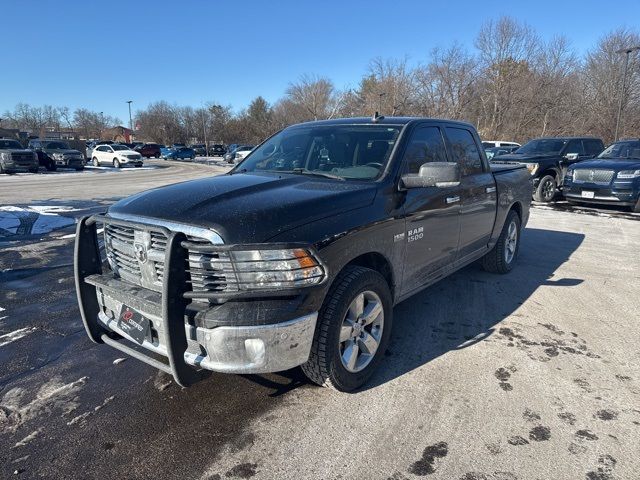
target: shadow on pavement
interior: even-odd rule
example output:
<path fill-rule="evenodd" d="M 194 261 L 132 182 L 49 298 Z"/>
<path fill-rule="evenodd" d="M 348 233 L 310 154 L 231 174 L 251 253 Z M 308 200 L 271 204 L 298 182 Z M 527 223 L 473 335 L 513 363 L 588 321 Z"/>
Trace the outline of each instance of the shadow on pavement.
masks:
<path fill-rule="evenodd" d="M 494 331 L 496 325 L 512 314 L 541 286 L 572 287 L 580 284 L 584 280 L 573 278 L 554 278 L 554 273 L 577 249 L 584 240 L 585 235 L 529 228 L 524 230 L 517 264 L 509 274 L 499 275 L 484 272 L 476 265 L 471 265 L 396 306 L 394 313 L 394 321 L 392 338 L 386 353 L 387 357 L 382 363 L 378 371 L 364 389 L 374 388 L 409 372 L 450 351 L 468 347 L 490 336 Z"/>

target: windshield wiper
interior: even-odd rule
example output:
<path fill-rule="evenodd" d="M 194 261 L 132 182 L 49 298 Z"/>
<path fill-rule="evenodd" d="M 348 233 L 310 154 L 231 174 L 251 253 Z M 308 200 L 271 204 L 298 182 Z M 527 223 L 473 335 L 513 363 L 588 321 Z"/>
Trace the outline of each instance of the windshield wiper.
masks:
<path fill-rule="evenodd" d="M 345 178 L 328 172 L 318 171 L 309 170 L 304 168 L 295 168 L 289 172 L 281 172 L 284 173 L 293 173 L 324 177 L 342 181 L 345 181 Z"/>

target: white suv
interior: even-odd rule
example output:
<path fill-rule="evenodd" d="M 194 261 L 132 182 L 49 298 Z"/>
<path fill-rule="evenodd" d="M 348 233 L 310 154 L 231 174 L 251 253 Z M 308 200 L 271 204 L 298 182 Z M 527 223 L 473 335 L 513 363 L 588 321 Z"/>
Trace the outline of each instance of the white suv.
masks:
<path fill-rule="evenodd" d="M 99 145 L 94 148 L 92 152 L 92 164 L 97 167 L 103 164 L 107 164 L 111 165 L 115 168 L 119 168 L 128 165 L 133 165 L 140 168 L 143 164 L 143 160 L 141 154 L 130 149 L 127 146 L 115 144 L 116 145 Z"/>

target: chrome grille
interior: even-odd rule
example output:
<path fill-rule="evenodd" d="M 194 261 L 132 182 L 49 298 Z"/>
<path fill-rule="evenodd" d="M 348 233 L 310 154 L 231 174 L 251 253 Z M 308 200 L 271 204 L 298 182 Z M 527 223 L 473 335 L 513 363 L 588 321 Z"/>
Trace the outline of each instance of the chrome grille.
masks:
<path fill-rule="evenodd" d="M 592 183 L 597 184 L 608 185 L 611 181 L 614 175 L 614 170 L 594 169 L 575 169 L 574 172 L 574 177 L 572 181 L 582 183 Z"/>
<path fill-rule="evenodd" d="M 164 276 L 164 262 L 168 239 L 162 232 L 139 230 L 133 227 L 106 223 L 104 231 L 107 260 L 114 273 L 123 279 L 137 285 L 157 291 L 162 291 Z M 191 290 L 195 292 L 226 292 L 238 290 L 235 274 L 227 253 L 223 252 L 204 252 L 188 251 L 188 265 L 185 265 L 190 278 L 188 282 Z M 210 240 L 187 235 L 187 241 L 203 245 L 211 245 Z M 146 256 L 143 260 L 138 257 L 137 249 L 143 249 L 135 244 L 143 245 Z"/>

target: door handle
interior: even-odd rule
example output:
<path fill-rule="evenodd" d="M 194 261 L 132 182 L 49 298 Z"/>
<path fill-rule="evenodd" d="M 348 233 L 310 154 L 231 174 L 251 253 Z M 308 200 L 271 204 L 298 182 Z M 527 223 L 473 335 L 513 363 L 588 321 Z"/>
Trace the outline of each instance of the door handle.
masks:
<path fill-rule="evenodd" d="M 492 193 L 496 192 L 496 187 L 488 187 L 485 189 L 486 193 Z"/>
<path fill-rule="evenodd" d="M 460 196 L 455 196 L 451 197 L 447 197 L 446 199 L 446 203 L 449 204 L 456 203 L 460 201 Z"/>

